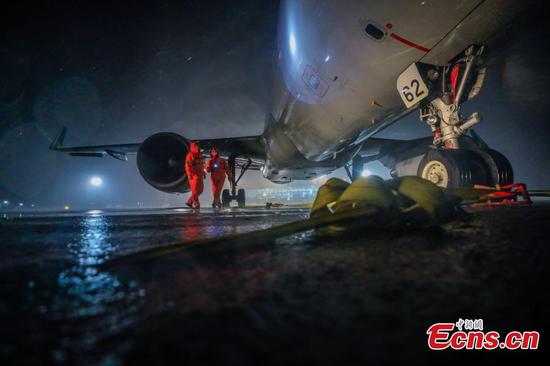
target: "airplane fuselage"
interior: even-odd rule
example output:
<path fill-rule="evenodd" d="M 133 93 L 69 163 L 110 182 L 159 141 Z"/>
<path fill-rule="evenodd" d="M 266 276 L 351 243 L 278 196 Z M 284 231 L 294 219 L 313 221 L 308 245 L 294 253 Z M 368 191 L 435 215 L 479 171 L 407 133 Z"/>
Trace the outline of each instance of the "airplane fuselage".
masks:
<path fill-rule="evenodd" d="M 516 18 L 532 5 L 531 1 L 499 0 L 397 0 L 387 1 L 365 0 L 282 0 L 280 8 L 272 99 L 263 135 L 198 140 L 202 148 L 216 147 L 228 160 L 233 170 L 240 165 L 243 173 L 248 169 L 261 169 L 265 178 L 280 183 L 303 179 L 312 179 L 331 172 L 347 164 L 350 160 L 377 159 L 391 161 L 387 166 L 398 175 L 418 175 L 444 186 L 467 186 L 473 183 L 498 185 L 511 182 L 513 177 L 511 165 L 500 153 L 487 151 L 451 158 L 443 156 L 446 152 L 428 150 L 429 138 L 399 147 L 400 142 L 391 144 L 378 142 L 382 153 L 375 153 L 377 142 L 372 136 L 414 110 L 422 103 L 423 117 L 430 125 L 434 133 L 433 144 L 459 150 L 458 137 L 480 120 L 476 114 L 464 121 L 460 115 L 460 103 L 476 95 L 483 83 L 479 77 L 496 49 L 509 44 L 508 36 L 518 32 Z M 174 133 L 159 132 L 138 143 L 107 145 L 64 147 L 65 127 L 51 145 L 49 149 L 83 157 L 101 157 L 108 155 L 120 160 L 127 160 L 127 154 L 137 154 L 136 161 L 141 175 L 152 187 L 168 193 L 189 191 L 189 185 L 182 160 L 189 149 L 189 139 Z M 423 84 L 424 96 L 416 101 L 406 94 L 409 83 L 399 84 L 400 80 L 413 81 L 424 80 L 417 66 L 432 74 L 430 89 Z M 460 98 L 473 68 L 476 75 L 474 87 L 470 87 L 467 98 Z M 355 178 L 362 163 L 358 161 L 350 175 Z M 461 66 L 464 70 L 455 96 L 455 88 Z M 235 180 L 230 199 L 238 199 Z M 453 88 L 448 87 L 453 71 L 455 76 Z M 406 77 L 412 69 L 416 70 L 411 78 Z"/>
<path fill-rule="evenodd" d="M 366 139 L 410 112 L 404 105 L 396 88 L 396 79 L 411 64 L 418 61 L 439 66 L 448 64 L 451 59 L 471 44 L 488 44 L 494 41 L 520 10 L 521 5 L 514 1 L 480 0 L 444 1 L 415 1 L 403 0 L 379 2 L 374 0 L 350 1 L 282 0 L 278 28 L 275 78 L 273 100 L 264 135 L 267 157 L 263 175 L 274 182 L 285 182 L 296 179 L 310 179 L 342 166 L 360 149 Z"/>

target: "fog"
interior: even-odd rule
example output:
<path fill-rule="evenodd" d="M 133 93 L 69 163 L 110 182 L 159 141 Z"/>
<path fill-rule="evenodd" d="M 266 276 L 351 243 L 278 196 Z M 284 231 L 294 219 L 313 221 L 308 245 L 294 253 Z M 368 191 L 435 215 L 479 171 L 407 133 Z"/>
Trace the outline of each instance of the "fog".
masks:
<path fill-rule="evenodd" d="M 48 151 L 50 141 L 64 125 L 68 127 L 65 143 L 69 145 L 140 142 L 152 134 L 161 131 L 173 131 L 192 139 L 253 135 L 262 133 L 270 95 L 278 6 L 278 1 L 207 1 L 154 2 L 148 5 L 98 4 L 94 2 L 75 2 L 28 7 L 25 3 L 3 27 L 0 36 L 0 148 L 3 158 L 0 167 L 0 199 L 43 207 L 61 208 L 65 205 L 80 207 L 181 205 L 185 197 L 165 194 L 152 188 L 140 177 L 133 156 L 127 163 L 108 158 L 74 158 Z M 548 50 L 545 33 L 523 38 L 489 69 L 487 82 L 480 96 L 466 105 L 466 114 L 477 110 L 486 118 L 476 129 L 488 143 L 508 156 L 515 169 L 517 179 L 537 188 L 549 185 L 548 157 L 550 136 L 547 126 L 549 72 L 546 67 Z M 406 139 L 429 135 L 429 130 L 414 113 L 383 132 L 382 137 Z M 250 172 L 242 181 L 246 188 L 289 188 L 268 182 L 257 172 Z M 366 167 L 374 173 L 387 176 L 387 172 L 377 162 Z M 90 179 L 95 176 L 103 178 L 103 186 L 91 186 Z M 308 187 L 310 182 L 294 182 L 289 187 Z M 211 198 L 208 183 L 203 200 L 208 204 Z"/>

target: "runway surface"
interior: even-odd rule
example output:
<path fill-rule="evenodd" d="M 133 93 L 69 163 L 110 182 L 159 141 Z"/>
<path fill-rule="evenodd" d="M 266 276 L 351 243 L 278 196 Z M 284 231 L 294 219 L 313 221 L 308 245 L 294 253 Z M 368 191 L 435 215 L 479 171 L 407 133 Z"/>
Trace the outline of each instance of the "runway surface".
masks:
<path fill-rule="evenodd" d="M 109 265 L 109 259 L 160 245 L 257 230 L 307 218 L 307 209 L 233 209 L 222 211 L 153 210 L 142 212 L 89 212 L 57 215 L 7 214 L 0 223 L 0 291 L 0 364 L 160 364 L 177 362 L 181 364 L 286 364 L 364 364 L 368 362 L 426 364 L 461 359 L 491 359 L 502 357 L 514 361 L 532 361 L 544 351 L 549 320 L 547 286 L 549 275 L 550 205 L 523 208 L 506 208 L 474 211 L 471 221 L 448 224 L 441 229 L 377 230 L 330 228 L 252 242 L 236 250 L 214 251 L 206 245 L 194 250 L 140 262 Z M 447 351 L 435 353 L 426 348 L 426 329 L 435 322 L 456 322 L 459 318 L 483 319 L 485 329 L 503 332 L 514 330 L 538 330 L 542 335 L 540 351 Z"/>

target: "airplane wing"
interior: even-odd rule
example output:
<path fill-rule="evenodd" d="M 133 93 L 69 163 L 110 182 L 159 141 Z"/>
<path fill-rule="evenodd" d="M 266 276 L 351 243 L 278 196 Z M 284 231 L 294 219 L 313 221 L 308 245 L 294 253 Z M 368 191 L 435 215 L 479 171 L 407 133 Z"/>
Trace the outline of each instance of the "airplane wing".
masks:
<path fill-rule="evenodd" d="M 358 154 L 363 159 L 364 163 L 377 160 L 381 161 L 383 165 L 388 166 L 394 165 L 396 161 L 404 160 L 425 153 L 425 148 L 433 142 L 433 136 L 409 140 L 401 140 L 378 138 L 369 138 L 364 142 L 362 147 Z"/>
<path fill-rule="evenodd" d="M 227 158 L 232 155 L 236 155 L 235 162 L 240 166 L 250 163 L 249 169 L 258 170 L 262 167 L 265 161 L 265 150 L 261 136 L 251 136 L 246 137 L 192 140 L 198 142 L 205 157 L 209 157 L 209 152 L 211 147 L 215 147 L 219 150 L 220 155 Z M 72 156 L 81 157 L 93 157 L 100 158 L 108 155 L 116 159 L 123 161 L 128 161 L 128 155 L 138 154 L 137 153 L 142 143 L 113 144 L 109 145 L 77 146 L 68 147 L 64 146 L 64 140 L 68 129 L 64 126 L 58 136 L 54 139 L 50 145 L 50 150 L 66 153 Z"/>
<path fill-rule="evenodd" d="M 250 161 L 249 169 L 254 170 L 259 170 L 263 167 L 266 158 L 265 153 L 265 147 L 261 136 L 249 136 L 247 137 L 228 138 L 192 140 L 198 142 L 198 143 L 205 157 L 210 157 L 209 153 L 211 148 L 215 146 L 218 150 L 221 157 L 228 158 L 232 155 L 238 155 L 235 159 L 238 166 L 246 165 Z"/>
<path fill-rule="evenodd" d="M 367 161 L 377 160 L 386 155 L 391 154 L 400 155 L 405 152 L 416 146 L 420 146 L 425 147 L 433 142 L 433 137 L 429 136 L 413 140 L 398 140 L 373 137 L 367 138 L 358 154 L 363 158 L 369 160 Z"/>
<path fill-rule="evenodd" d="M 410 140 L 401 140 L 369 137 L 363 144 L 361 149 L 357 154 L 362 158 L 364 163 L 372 161 L 379 160 L 385 166 L 391 169 L 398 162 L 413 158 L 425 154 L 426 148 L 433 143 L 433 137 L 429 136 Z M 462 136 L 461 141 L 465 146 L 476 146 L 482 149 L 489 149 L 487 144 L 473 129 L 469 129 L 469 136 Z"/>
<path fill-rule="evenodd" d="M 119 160 L 126 161 L 128 154 L 136 154 L 142 143 L 119 144 L 88 146 L 64 147 L 63 145 L 67 130 L 67 128 L 63 127 L 59 135 L 54 139 L 50 145 L 50 150 L 67 153 L 72 156 L 85 157 L 103 157 L 105 154 Z"/>

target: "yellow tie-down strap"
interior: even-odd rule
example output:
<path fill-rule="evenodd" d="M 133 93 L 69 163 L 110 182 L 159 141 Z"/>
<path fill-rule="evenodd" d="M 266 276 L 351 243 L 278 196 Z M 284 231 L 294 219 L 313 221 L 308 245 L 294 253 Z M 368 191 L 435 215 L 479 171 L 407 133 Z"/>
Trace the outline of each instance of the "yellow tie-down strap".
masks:
<path fill-rule="evenodd" d="M 415 229 L 436 227 L 453 220 L 468 218 L 468 214 L 462 209 L 463 205 L 482 199 L 498 188 L 492 187 L 463 188 L 459 189 L 443 189 L 424 179 L 414 176 L 401 177 L 396 179 L 384 180 L 376 176 L 357 178 L 352 184 L 337 178 L 331 178 L 319 189 L 311 210 L 310 218 L 257 231 L 186 242 L 178 242 L 116 258 L 106 263 L 105 266 L 121 263 L 127 264 L 151 260 L 164 256 L 171 255 L 184 251 L 195 256 L 207 256 L 222 255 L 232 252 L 252 249 L 262 245 L 269 245 L 273 240 L 314 229 L 326 228 L 336 233 L 365 229 L 372 231 L 403 229 L 411 228 Z M 550 192 L 546 191 L 530 191 L 536 195 L 548 197 Z"/>

